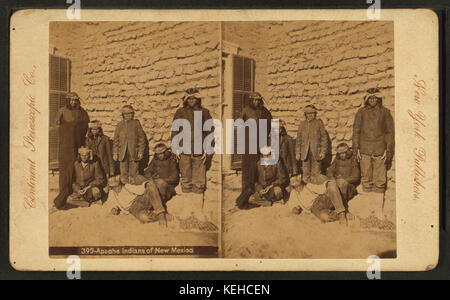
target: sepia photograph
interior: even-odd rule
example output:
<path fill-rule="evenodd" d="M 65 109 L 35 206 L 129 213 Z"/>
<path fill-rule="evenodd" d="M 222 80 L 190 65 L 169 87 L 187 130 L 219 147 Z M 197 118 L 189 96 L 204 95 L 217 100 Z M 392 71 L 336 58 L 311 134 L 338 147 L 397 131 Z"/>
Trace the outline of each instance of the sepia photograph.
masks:
<path fill-rule="evenodd" d="M 66 254 L 72 246 L 88 254 L 115 253 L 117 246 L 143 246 L 127 250 L 139 254 L 179 254 L 214 257 L 218 255 L 219 202 L 221 197 L 219 160 L 217 156 L 204 153 L 178 154 L 171 151 L 171 140 L 178 132 L 172 129 L 172 120 L 181 119 L 189 120 L 194 130 L 194 112 L 202 112 L 204 121 L 218 116 L 220 100 L 218 23 L 204 22 L 51 22 L 50 26 L 49 91 L 49 243 L 51 255 Z M 162 250 L 144 246 L 163 246 Z"/>
<path fill-rule="evenodd" d="M 388 258 L 396 258 L 395 193 L 395 157 L 394 115 L 395 111 L 394 82 L 394 23 L 387 21 L 294 21 L 290 22 L 223 22 L 223 43 L 224 101 L 228 118 L 256 119 L 279 119 L 279 162 L 274 165 L 263 166 L 259 158 L 265 153 L 229 155 L 223 166 L 224 185 L 223 202 L 223 241 L 224 257 L 243 258 L 365 258 L 372 254 Z"/>
<path fill-rule="evenodd" d="M 21 10 L 11 16 L 10 223 L 11 265 L 18 270 L 66 270 L 70 262 L 79 262 L 86 271 L 365 271 L 380 265 L 389 271 L 432 270 L 437 264 L 439 256 L 439 93 L 438 20 L 432 10 L 384 10 L 378 18 L 363 10 L 82 10 L 78 18 L 68 10 Z M 27 52 L 31 44 L 35 54 Z"/>

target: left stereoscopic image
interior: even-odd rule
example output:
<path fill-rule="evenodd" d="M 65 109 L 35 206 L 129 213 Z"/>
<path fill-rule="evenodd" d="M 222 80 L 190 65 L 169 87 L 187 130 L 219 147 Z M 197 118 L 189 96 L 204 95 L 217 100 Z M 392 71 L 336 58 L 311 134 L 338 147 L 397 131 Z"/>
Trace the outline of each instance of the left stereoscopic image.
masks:
<path fill-rule="evenodd" d="M 220 64 L 220 26 L 218 22 L 51 22 L 49 36 L 49 107 L 50 111 L 49 130 L 49 251 L 51 256 L 68 255 L 159 255 L 193 257 L 217 257 L 219 252 L 219 219 L 221 191 L 220 184 L 220 157 L 201 150 L 187 154 L 172 152 L 171 141 L 181 130 L 172 127 L 172 120 L 183 119 L 189 122 L 194 131 L 194 112 L 201 112 L 203 120 L 214 118 L 220 119 Z M 200 138 L 202 142 L 210 132 L 203 130 Z M 192 131 L 191 140 L 198 137 Z"/>

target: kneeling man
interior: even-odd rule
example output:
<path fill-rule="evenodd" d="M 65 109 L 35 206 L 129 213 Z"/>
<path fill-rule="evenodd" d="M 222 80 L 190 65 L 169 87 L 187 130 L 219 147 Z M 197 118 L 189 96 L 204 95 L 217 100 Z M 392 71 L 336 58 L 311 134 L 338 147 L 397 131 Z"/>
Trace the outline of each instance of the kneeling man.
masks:
<path fill-rule="evenodd" d="M 163 201 L 167 201 L 171 199 L 176 194 L 175 189 L 179 182 L 179 173 L 178 164 L 174 154 L 169 150 L 165 144 L 160 143 L 155 146 L 154 152 L 155 152 L 154 157 L 147 168 L 144 172 L 144 176 L 148 179 L 153 179 L 160 193 L 161 197 Z"/>

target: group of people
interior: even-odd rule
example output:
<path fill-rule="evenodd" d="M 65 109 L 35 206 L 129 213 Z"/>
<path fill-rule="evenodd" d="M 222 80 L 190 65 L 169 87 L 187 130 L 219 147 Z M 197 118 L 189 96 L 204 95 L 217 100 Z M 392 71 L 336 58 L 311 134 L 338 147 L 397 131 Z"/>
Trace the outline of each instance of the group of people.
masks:
<path fill-rule="evenodd" d="M 330 151 L 330 139 L 322 120 L 317 117 L 317 108 L 312 105 L 307 105 L 304 110 L 305 120 L 300 122 L 295 140 L 287 134 L 286 125 L 282 120 L 280 124 L 279 161 L 274 165 L 267 165 L 261 162 L 261 156 L 270 156 L 271 147 L 263 145 L 259 154 L 244 154 L 242 164 L 242 190 L 235 203 L 241 210 L 261 206 L 271 206 L 275 201 L 287 200 L 294 213 L 298 214 L 303 211 L 314 214 L 324 222 L 336 221 L 347 222 L 348 210 L 347 202 L 357 194 L 356 187 L 361 183 L 363 192 L 384 193 L 386 189 L 387 173 L 394 155 L 394 122 L 390 112 L 382 103 L 382 96 L 378 88 L 370 88 L 363 100 L 364 105 L 356 113 L 353 126 L 352 148 L 346 143 L 340 143 L 337 147 L 337 152 L 332 163 L 324 168 L 323 161 Z M 258 119 L 272 119 L 270 112 L 265 108 L 262 96 L 258 93 L 254 93 L 250 95 L 251 104 L 243 110 L 242 117 L 245 121 L 253 117 L 258 123 Z"/>
<path fill-rule="evenodd" d="M 59 127 L 59 193 L 54 202 L 56 209 L 65 209 L 73 207 L 88 206 L 95 202 L 111 201 L 115 205 L 110 212 L 115 215 L 130 213 L 143 223 L 158 221 L 167 226 L 167 221 L 172 218 L 167 212 L 166 202 L 176 194 L 175 187 L 181 182 L 182 193 L 191 193 L 203 194 L 206 188 L 206 172 L 210 168 L 212 156 L 203 152 L 196 154 L 173 153 L 164 143 L 159 143 L 153 148 L 154 157 L 143 170 L 140 166 L 148 153 L 148 141 L 141 124 L 134 116 L 135 112 L 131 105 L 124 105 L 121 110 L 122 119 L 116 126 L 112 140 L 102 132 L 102 124 L 96 120 L 90 121 L 88 114 L 80 105 L 80 98 L 75 92 L 67 93 L 68 104 L 57 112 L 56 122 Z M 189 121 L 193 130 L 194 126 L 194 111 L 202 111 L 203 120 L 211 119 L 209 111 L 202 107 L 201 96 L 197 89 L 188 89 L 184 95 L 182 107 L 175 112 L 174 120 L 182 118 Z M 176 135 L 178 131 L 172 131 L 172 137 Z M 192 133 L 192 144 L 194 137 Z"/>
<path fill-rule="evenodd" d="M 115 203 L 111 214 L 130 213 L 143 223 L 157 221 L 167 224 L 166 202 L 176 194 L 175 188 L 180 182 L 182 192 L 204 194 L 206 187 L 206 173 L 210 167 L 212 158 L 203 148 L 195 146 L 195 116 L 201 114 L 203 122 L 212 119 L 209 111 L 202 106 L 202 97 L 197 89 L 191 88 L 186 91 L 180 108 L 175 112 L 174 121 L 181 119 L 189 122 L 191 130 L 190 141 L 182 139 L 182 143 L 190 142 L 191 152 L 174 153 L 162 142 L 153 148 L 154 157 L 144 169 L 140 167 L 148 154 L 148 140 L 139 120 L 134 118 L 134 108 L 130 105 L 124 105 L 121 110 L 122 119 L 116 126 L 112 141 L 104 134 L 100 121 L 90 121 L 88 114 L 80 105 L 80 97 L 75 93 L 68 93 L 68 105 L 61 108 L 56 115 L 56 122 L 59 126 L 59 194 L 54 201 L 56 208 L 63 209 L 72 206 L 88 206 L 94 202 L 108 199 Z M 259 131 L 256 136 L 259 153 L 250 154 L 249 127 L 246 133 L 245 152 L 242 158 L 242 190 L 236 201 L 237 208 L 244 209 L 271 205 L 275 202 L 288 199 L 294 213 L 303 211 L 312 212 L 324 222 L 335 220 L 347 221 L 347 203 L 356 193 L 356 187 L 361 183 L 364 192 L 384 193 L 387 181 L 387 172 L 394 154 L 394 123 L 390 111 L 383 106 L 380 90 L 374 87 L 367 91 L 363 107 L 356 112 L 353 127 L 353 142 L 352 147 L 345 143 L 338 144 L 334 161 L 325 169 L 322 161 L 330 154 L 330 139 L 321 119 L 317 118 L 317 108 L 308 104 L 303 111 L 305 119 L 299 123 L 296 139 L 288 135 L 285 122 L 280 121 L 279 136 L 279 160 L 274 164 L 263 164 L 259 158 L 272 155 L 269 145 L 261 145 Z M 258 93 L 251 93 L 249 105 L 245 106 L 240 117 L 245 121 L 254 119 L 258 125 L 260 120 L 267 120 L 267 142 L 270 136 L 272 115 L 265 106 L 263 97 Z M 214 127 L 202 131 L 201 144 L 214 131 Z M 181 132 L 172 127 L 172 139 Z"/>

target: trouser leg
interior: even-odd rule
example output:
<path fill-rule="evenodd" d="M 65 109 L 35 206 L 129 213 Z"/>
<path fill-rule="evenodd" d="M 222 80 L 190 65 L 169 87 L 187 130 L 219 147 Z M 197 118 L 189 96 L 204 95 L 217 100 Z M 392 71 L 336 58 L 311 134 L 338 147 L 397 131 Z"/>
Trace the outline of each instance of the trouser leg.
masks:
<path fill-rule="evenodd" d="M 159 192 L 157 186 L 153 180 L 149 180 L 146 185 L 144 196 L 150 203 L 153 208 L 156 215 L 166 212 Z"/>
<path fill-rule="evenodd" d="M 256 175 L 257 161 L 259 160 L 259 156 L 257 155 L 244 155 L 242 161 L 242 190 L 249 189 L 253 191 L 256 180 Z"/>
<path fill-rule="evenodd" d="M 361 154 L 360 168 L 361 170 L 361 183 L 364 191 L 368 192 L 372 191 L 373 185 L 373 170 L 372 159 L 370 155 Z"/>
<path fill-rule="evenodd" d="M 311 158 L 311 154 L 310 156 L 311 164 L 310 162 L 311 168 L 311 177 L 316 177 L 321 174 L 321 165 L 322 161 L 319 161 L 315 159 Z"/>
<path fill-rule="evenodd" d="M 309 152 L 306 159 L 302 161 L 303 169 L 303 180 L 305 183 L 309 183 L 311 179 L 312 164 L 312 160 L 311 155 Z"/>
<path fill-rule="evenodd" d="M 326 194 L 333 204 L 336 213 L 345 212 L 346 210 L 344 205 L 342 196 L 338 186 L 335 180 L 332 180 L 327 183 L 327 190 Z"/>
<path fill-rule="evenodd" d="M 387 173 L 385 161 L 380 157 L 375 157 L 372 159 L 373 165 L 373 180 L 374 184 L 373 191 L 377 192 L 378 193 L 382 193 L 386 190 Z"/>
<path fill-rule="evenodd" d="M 169 185 L 165 180 L 158 178 L 159 179 L 154 179 L 154 181 L 157 187 L 162 199 L 163 204 L 172 198 L 176 193 L 173 187 L 174 186 Z"/>
<path fill-rule="evenodd" d="M 123 184 L 129 183 L 129 158 L 128 151 L 127 151 L 123 160 L 121 161 L 120 162 L 120 179 Z"/>
<path fill-rule="evenodd" d="M 191 155 L 180 154 L 180 158 L 179 163 L 181 182 L 182 191 L 185 193 L 192 192 L 192 164 Z"/>
<path fill-rule="evenodd" d="M 325 221 L 324 218 L 323 214 L 327 216 L 329 216 L 330 211 L 334 206 L 330 199 L 327 195 L 319 195 L 315 200 L 311 208 L 311 213 L 312 213 L 318 218 L 323 221 Z"/>
<path fill-rule="evenodd" d="M 128 173 L 129 183 L 131 184 L 135 184 L 136 178 L 136 177 L 139 173 L 139 161 L 129 160 L 128 165 Z"/>
<path fill-rule="evenodd" d="M 270 196 L 266 194 L 267 195 L 261 195 L 257 192 L 255 192 L 249 197 L 248 202 L 249 203 L 258 206 L 270 206 L 272 205 L 272 201 L 268 199 Z"/>
<path fill-rule="evenodd" d="M 192 190 L 194 193 L 198 193 L 200 194 L 204 192 L 206 187 L 206 168 L 205 161 L 203 161 L 201 156 L 193 156 L 192 159 Z"/>

